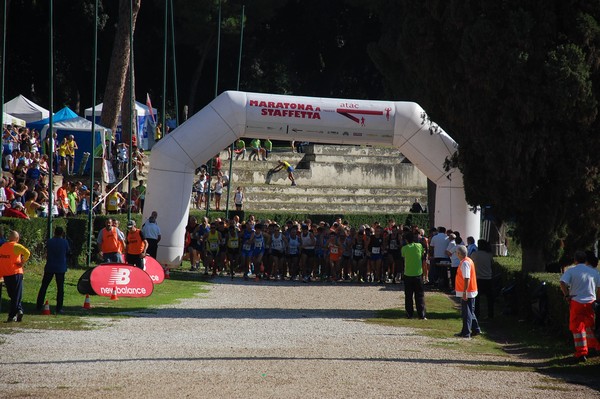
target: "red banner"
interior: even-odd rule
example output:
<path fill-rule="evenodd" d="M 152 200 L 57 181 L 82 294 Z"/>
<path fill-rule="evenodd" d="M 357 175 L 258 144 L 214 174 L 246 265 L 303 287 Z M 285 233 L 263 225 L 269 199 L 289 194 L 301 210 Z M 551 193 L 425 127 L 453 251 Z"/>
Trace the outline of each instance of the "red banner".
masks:
<path fill-rule="evenodd" d="M 146 254 L 145 258 L 145 272 L 149 275 L 151 279 L 154 284 L 161 284 L 164 280 L 164 270 L 162 266 L 153 258 L 147 255 Z"/>
<path fill-rule="evenodd" d="M 146 297 L 152 294 L 154 285 L 149 274 L 142 270 L 134 266 L 114 263 L 115 264 L 103 264 L 94 268 L 90 276 L 90 281 L 92 288 L 97 295 L 110 297 L 113 293 L 114 288 L 118 297 Z"/>

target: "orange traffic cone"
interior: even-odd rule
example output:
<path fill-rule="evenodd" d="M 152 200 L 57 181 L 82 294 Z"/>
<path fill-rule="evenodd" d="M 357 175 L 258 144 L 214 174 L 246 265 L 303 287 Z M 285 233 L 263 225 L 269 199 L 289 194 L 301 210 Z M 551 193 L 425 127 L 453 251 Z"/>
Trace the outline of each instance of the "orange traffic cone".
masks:
<path fill-rule="evenodd" d="M 91 309 L 91 304 L 89 294 L 86 294 L 85 300 L 83 305 L 83 309 Z"/>
<path fill-rule="evenodd" d="M 49 315 L 51 314 L 48 300 L 46 300 L 42 314 L 43 315 Z"/>
<path fill-rule="evenodd" d="M 170 270 L 171 269 L 167 268 L 165 270 L 164 278 L 166 279 L 170 279 Z"/>
<path fill-rule="evenodd" d="M 113 288 L 112 293 L 110 300 L 118 300 L 116 286 L 116 284 Z"/>

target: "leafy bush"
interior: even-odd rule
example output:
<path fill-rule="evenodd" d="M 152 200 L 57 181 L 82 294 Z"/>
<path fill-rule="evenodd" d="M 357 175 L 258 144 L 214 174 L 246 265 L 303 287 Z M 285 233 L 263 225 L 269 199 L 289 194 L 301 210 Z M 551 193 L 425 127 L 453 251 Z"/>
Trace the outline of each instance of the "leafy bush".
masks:
<path fill-rule="evenodd" d="M 569 307 L 563 296 L 560 286 L 560 273 L 531 273 L 527 274 L 522 272 L 522 263 L 520 257 L 495 257 L 495 266 L 499 269 L 503 288 L 515 282 L 516 288 L 512 297 L 504 298 L 513 302 L 506 305 L 515 306 L 516 316 L 530 320 L 534 322 L 541 323 L 545 326 L 545 330 L 562 339 L 570 339 L 568 324 Z M 543 306 L 546 312 L 544 320 L 536 320 L 533 303 L 537 301 L 536 295 L 539 290 L 543 290 L 545 297 L 545 302 Z"/>
<path fill-rule="evenodd" d="M 32 252 L 32 261 L 39 262 L 45 261 L 45 256 L 47 236 L 47 224 L 48 222 L 46 218 L 33 218 L 29 220 L 14 218 L 7 218 L 0 219 L 0 228 L 3 228 L 6 236 L 10 230 L 14 230 L 19 231 L 21 237 L 20 242 Z M 88 243 L 88 219 L 84 216 L 64 218 L 54 218 L 52 221 L 52 230 L 58 226 L 64 227 L 66 234 L 66 238 L 70 241 L 72 252 L 70 267 L 76 266 L 87 265 L 87 255 L 89 250 Z M 99 230 L 105 226 L 105 221 L 109 216 L 104 215 L 94 216 L 94 225 L 91 250 L 94 260 L 97 253 L 96 242 L 96 238 Z M 127 223 L 127 215 L 109 215 L 119 221 L 123 231 Z M 137 221 L 139 226 L 141 220 L 141 215 L 136 214 L 131 217 Z"/>

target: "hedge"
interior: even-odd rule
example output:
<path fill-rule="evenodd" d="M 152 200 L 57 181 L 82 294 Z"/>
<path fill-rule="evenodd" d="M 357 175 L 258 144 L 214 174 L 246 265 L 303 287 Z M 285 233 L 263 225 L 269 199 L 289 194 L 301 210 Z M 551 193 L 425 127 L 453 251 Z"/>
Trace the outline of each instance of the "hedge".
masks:
<path fill-rule="evenodd" d="M 32 253 L 32 261 L 43 262 L 45 258 L 47 222 L 47 218 L 33 218 L 28 220 L 24 219 L 4 217 L 0 219 L 0 227 L 3 228 L 6 236 L 10 230 L 17 230 L 20 234 L 20 243 L 27 247 Z M 77 216 L 79 217 L 59 218 L 53 218 L 52 222 L 53 228 L 60 226 L 65 229 L 67 239 L 71 242 L 72 254 L 69 267 L 82 266 L 87 266 L 88 242 L 88 220 L 86 216 Z M 92 244 L 92 260 L 96 259 L 97 250 L 96 245 L 96 237 L 100 229 L 104 227 L 106 220 L 109 216 L 119 221 L 123 230 L 127 223 L 127 215 L 99 215 L 94 217 L 94 224 Z M 139 225 L 141 222 L 141 215 L 135 214 L 131 216 Z"/>
<path fill-rule="evenodd" d="M 527 319 L 536 324 L 544 326 L 544 330 L 559 338 L 569 342 L 572 338 L 569 329 L 569 307 L 560 288 L 560 273 L 531 273 L 527 274 L 522 272 L 522 265 L 520 257 L 497 257 L 494 262 L 501 276 L 501 283 L 502 287 L 514 286 L 513 295 L 505 295 L 507 310 L 518 317 Z M 541 304 L 543 317 L 539 318 L 534 311 L 532 303 L 539 303 L 536 295 L 541 293 L 543 297 Z"/>

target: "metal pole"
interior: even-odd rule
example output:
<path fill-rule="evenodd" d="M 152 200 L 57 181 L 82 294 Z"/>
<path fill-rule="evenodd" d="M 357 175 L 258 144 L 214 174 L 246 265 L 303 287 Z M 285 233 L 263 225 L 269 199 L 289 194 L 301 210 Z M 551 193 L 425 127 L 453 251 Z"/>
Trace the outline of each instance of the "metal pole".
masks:
<path fill-rule="evenodd" d="M 54 76 L 53 61 L 53 0 L 49 0 L 49 127 L 48 131 L 50 135 L 51 161 L 49 166 L 50 170 L 49 177 L 49 188 L 48 192 L 49 196 L 49 202 L 47 224 L 47 237 L 49 240 L 52 236 L 52 220 L 53 216 L 52 213 L 54 202 L 54 197 L 53 192 L 54 188 L 53 175 L 53 162 L 52 160 L 54 153 L 53 124 L 53 80 Z"/>
<path fill-rule="evenodd" d="M 177 72 L 176 61 L 175 40 L 174 17 L 173 0 L 170 0 L 170 12 L 171 28 L 172 50 L 173 63 L 174 77 L 174 95 L 175 101 L 176 119 L 176 123 L 179 127 L 179 120 L 178 96 Z"/>
<path fill-rule="evenodd" d="M 88 205 L 88 241 L 87 264 L 89 267 L 92 263 L 91 254 L 93 227 L 93 213 L 92 208 L 94 201 L 94 190 L 95 168 L 95 149 L 96 145 L 95 136 L 95 112 L 97 92 L 96 93 L 97 69 L 97 42 L 98 0 L 95 0 L 94 16 L 93 53 L 93 79 L 92 102 L 92 128 L 91 132 L 92 136 L 92 148 L 91 152 L 92 162 L 90 176 L 90 182 L 89 186 L 90 190 L 90 202 Z M 105 143 L 101 143 L 102 147 Z"/>
<path fill-rule="evenodd" d="M 242 5 L 242 11 L 240 25 L 240 41 L 238 63 L 237 82 L 236 91 L 240 89 L 241 63 L 242 58 L 243 42 L 244 21 L 245 9 L 245 5 Z M 232 185 L 232 175 L 233 159 L 235 147 L 235 142 L 231 144 L 231 152 L 229 170 L 229 179 L 227 188 L 226 209 L 226 219 L 229 219 L 229 213 L 230 193 Z"/>
<path fill-rule="evenodd" d="M 163 80 L 162 103 L 162 115 L 161 115 L 162 133 L 163 138 L 166 133 L 166 102 L 167 80 L 167 63 L 168 41 L 168 0 L 165 0 L 164 21 L 164 40 L 163 63 Z"/>
<path fill-rule="evenodd" d="M 216 69 L 215 86 L 214 97 L 216 98 L 218 95 L 218 83 L 219 77 L 220 55 L 221 34 L 222 12 L 222 4 L 221 0 L 219 0 L 218 17 L 218 25 L 217 46 Z"/>
<path fill-rule="evenodd" d="M 135 95 L 133 91 L 133 80 L 134 76 L 133 69 L 133 55 L 134 57 L 133 48 L 133 0 L 130 0 L 130 28 L 129 37 L 130 41 L 129 64 L 129 83 L 130 99 L 129 97 L 130 105 L 130 136 L 128 162 L 128 171 L 132 172 L 132 156 L 133 134 L 137 134 L 137 132 L 134 133 L 134 112 L 135 106 L 134 101 Z M 130 172 L 128 179 L 128 194 L 127 215 L 127 219 L 131 220 L 131 205 L 132 179 L 132 175 Z"/>
<path fill-rule="evenodd" d="M 216 98 L 218 94 L 218 88 L 220 56 L 221 30 L 222 8 L 222 4 L 221 0 L 219 0 L 218 19 L 218 24 L 217 47 L 216 67 L 215 86 L 215 90 L 214 97 Z M 208 169 L 209 176 L 208 179 L 208 187 L 206 193 L 207 196 L 206 201 L 206 217 L 209 213 L 210 200 L 211 188 L 212 164 L 212 157 L 209 162 Z"/>
<path fill-rule="evenodd" d="M 2 104 L 2 111 L 4 111 L 4 92 L 5 74 L 5 58 L 6 50 L 5 52 L 6 44 L 6 35 L 7 27 L 6 29 L 7 19 L 6 13 L 7 11 L 7 0 L 3 0 L 3 22 L 2 45 L 2 50 L 1 59 L 2 67 L 1 65 L 0 98 L 0 104 Z M 4 112 L 0 113 L 0 126 L 3 130 L 4 123 L 3 116 Z"/>

